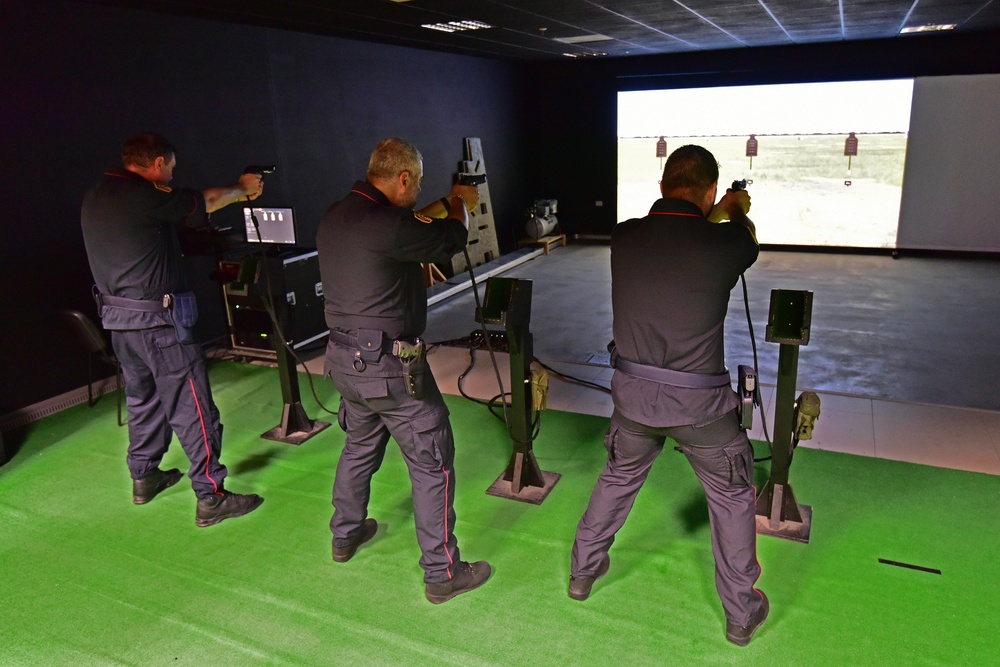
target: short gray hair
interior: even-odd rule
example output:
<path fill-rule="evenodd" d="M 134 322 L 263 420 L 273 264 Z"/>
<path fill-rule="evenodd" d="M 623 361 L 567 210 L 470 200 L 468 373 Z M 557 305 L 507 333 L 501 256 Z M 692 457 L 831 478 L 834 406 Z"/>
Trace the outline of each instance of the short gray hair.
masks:
<path fill-rule="evenodd" d="M 409 171 L 413 175 L 419 175 L 421 170 L 422 157 L 419 151 L 410 143 L 400 137 L 388 137 L 378 143 L 370 158 L 367 174 L 368 180 L 377 180 L 394 179 L 404 171 Z"/>

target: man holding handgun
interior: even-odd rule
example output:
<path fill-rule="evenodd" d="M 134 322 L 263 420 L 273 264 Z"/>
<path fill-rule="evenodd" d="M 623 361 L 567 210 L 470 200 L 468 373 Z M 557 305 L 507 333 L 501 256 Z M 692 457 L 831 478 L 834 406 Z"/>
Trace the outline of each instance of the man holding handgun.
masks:
<path fill-rule="evenodd" d="M 254 511 L 264 500 L 256 494 L 232 494 L 222 485 L 228 471 L 220 462 L 222 427 L 211 393 L 202 350 L 192 335 L 198 312 L 194 294 L 187 289 L 181 267 L 181 254 L 177 231 L 207 225 L 207 214 L 236 202 L 259 197 L 264 189 L 259 174 L 243 174 L 235 184 L 202 190 L 170 188 L 177 160 L 175 148 L 162 136 L 148 132 L 127 139 L 122 148 L 123 168 L 108 170 L 83 199 L 81 221 L 86 250 L 95 282 L 95 296 L 104 328 L 112 331 L 112 344 L 123 371 L 128 409 L 129 443 L 127 461 L 133 480 L 133 503 L 143 505 L 182 478 L 178 469 L 163 471 L 158 467 L 175 433 L 191 463 L 188 474 L 197 497 L 196 525 L 204 527 Z"/>
<path fill-rule="evenodd" d="M 371 155 L 366 180 L 356 182 L 347 197 L 328 208 L 318 228 L 317 245 L 330 336 L 326 356 L 326 369 L 342 397 L 337 419 L 347 435 L 333 483 L 333 561 L 346 562 L 377 533 L 377 522 L 368 516 L 371 480 L 381 464 L 390 435 L 398 442 L 410 473 L 415 522 L 427 599 L 438 604 L 482 585 L 492 573 L 488 562 L 462 562 L 453 529 L 455 524 L 454 442 L 447 408 L 427 364 L 422 336 L 426 326 L 427 302 L 421 262 L 446 262 L 465 247 L 468 237 L 468 214 L 479 202 L 475 186 L 455 184 L 448 195 L 415 212 L 413 208 L 420 193 L 423 170 L 421 153 L 404 139 L 390 137 L 379 143 Z"/>
<path fill-rule="evenodd" d="M 728 190 L 716 204 L 719 172 L 715 157 L 703 147 L 689 145 L 678 149 L 668 157 L 661 180 L 661 195 L 646 217 L 621 222 L 612 233 L 611 248 L 613 325 L 612 364 L 616 368 L 612 381 L 614 409 L 605 443 L 609 455 L 575 535 L 568 595 L 575 600 L 586 600 L 595 581 L 609 571 L 611 546 L 667 437 L 672 438 L 687 458 L 707 494 L 717 586 L 727 619 L 726 638 L 737 645 L 747 645 L 768 614 L 768 600 L 754 585 L 761 572 L 757 561 L 752 448 L 737 415 L 738 400 L 724 362 L 724 324 L 732 288 L 759 255 L 754 226 L 746 214 L 751 203 L 747 192 Z"/>

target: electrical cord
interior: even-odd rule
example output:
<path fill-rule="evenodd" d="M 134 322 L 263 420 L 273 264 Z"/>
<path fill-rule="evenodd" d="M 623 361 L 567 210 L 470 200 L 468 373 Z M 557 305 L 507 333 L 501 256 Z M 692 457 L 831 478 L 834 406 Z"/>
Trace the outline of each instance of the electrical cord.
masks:
<path fill-rule="evenodd" d="M 475 365 L 475 352 L 479 347 L 470 341 L 470 364 L 458 379 L 458 390 L 463 397 L 487 407 L 491 414 L 503 421 L 511 439 L 517 441 L 511 426 L 507 398 L 512 393 L 504 391 L 499 367 L 486 325 L 482 321 L 481 329 L 485 346 L 490 357 L 492 366 L 500 393 L 488 400 L 478 399 L 467 394 L 463 387 L 464 381 Z M 332 415 L 338 414 L 326 407 L 317 394 L 312 375 L 305 363 L 297 356 L 293 348 L 285 338 L 278 321 L 272 300 L 271 279 L 267 261 L 263 267 L 266 291 L 261 300 L 282 346 L 286 349 L 297 365 L 301 367 L 306 374 L 314 400 L 322 410 Z M 462 248 L 476 304 L 476 312 L 482 313 L 482 306 L 471 260 L 467 248 Z M 533 360 L 548 371 L 573 382 L 608 392 L 608 388 L 591 382 L 560 373 L 533 357 Z M 540 431 L 541 411 L 534 411 L 534 417 L 531 422 L 531 432 L 528 442 L 523 444 L 531 444 L 537 437 Z M 252 209 L 250 215 L 258 238 L 260 238 L 259 223 Z M 461 342 L 457 340 L 439 342 L 428 346 L 428 352 L 435 347 L 450 343 Z M 502 407 L 502 414 L 498 414 L 497 409 L 498 402 Z"/>
<path fill-rule="evenodd" d="M 510 392 L 502 392 L 488 401 L 476 398 L 466 393 L 463 386 L 465 379 L 475 366 L 475 353 L 479 346 L 469 339 L 470 363 L 459 376 L 457 383 L 459 393 L 466 399 L 488 407 L 491 413 L 499 419 L 503 420 L 511 437 L 515 439 L 510 425 L 506 399 Z M 754 371 L 757 381 L 754 391 L 754 403 L 760 410 L 761 423 L 769 453 L 766 457 L 754 458 L 755 462 L 771 460 L 770 452 L 772 444 L 760 395 L 759 370 L 758 354 L 749 303 L 748 291 L 745 276 L 741 274 L 744 302 L 753 354 Z M 571 382 L 599 390 L 608 393 L 612 392 L 608 387 L 563 373 L 540 361 L 537 357 L 533 357 L 533 361 L 549 372 Z M 481 323 L 482 339 L 488 351 L 499 388 L 503 389 L 499 368 L 485 323 Z M 483 312 L 471 261 L 467 249 L 463 249 L 473 291 L 477 312 Z M 529 442 L 533 442 L 540 430 L 540 411 L 537 411 L 532 424 L 532 434 Z M 465 342 L 465 339 L 453 339 L 432 344 L 429 349 L 436 346 Z M 497 414 L 495 408 L 497 401 L 502 401 L 504 415 Z"/>
<path fill-rule="evenodd" d="M 268 315 L 273 325 L 273 330 L 277 334 L 280 343 L 288 352 L 294 361 L 296 366 L 300 366 L 305 371 L 312 395 L 319 407 L 328 414 L 337 415 L 337 411 L 332 411 L 326 407 L 317 394 L 312 374 L 306 365 L 296 354 L 293 348 L 286 339 L 280 325 L 271 299 L 272 295 L 271 278 L 267 261 L 262 261 L 266 288 L 265 293 L 261 295 L 261 300 Z M 251 207 L 250 214 L 259 240 L 260 238 L 259 223 Z M 265 259 L 261 251 L 261 260 Z"/>
<path fill-rule="evenodd" d="M 611 388 L 586 380 L 560 372 L 542 362 L 535 356 L 534 361 L 547 371 L 560 377 L 569 382 L 596 389 L 606 393 L 611 393 Z"/>
<path fill-rule="evenodd" d="M 760 410 L 761 423 L 769 453 L 768 456 L 760 458 L 754 458 L 754 462 L 763 462 L 771 459 L 771 454 L 773 447 L 767 426 L 766 416 L 760 396 L 760 377 L 758 363 L 758 355 L 755 337 L 750 310 L 747 284 L 745 279 L 745 275 L 741 273 L 741 277 L 745 309 L 747 320 L 753 355 L 754 374 L 756 378 L 754 392 L 754 402 Z"/>
<path fill-rule="evenodd" d="M 486 406 L 494 416 L 503 421 L 511 439 L 516 440 L 512 430 L 506 398 L 511 392 L 503 392 L 503 384 L 498 365 L 485 323 L 482 324 L 483 339 L 490 357 L 500 393 L 488 401 L 474 398 L 465 393 L 462 384 L 466 375 L 470 372 L 474 364 L 474 346 L 470 346 L 470 367 L 459 377 L 458 384 L 459 392 L 463 397 Z M 312 375 L 305 363 L 295 354 L 294 350 L 285 338 L 278 321 L 271 298 L 271 280 L 267 262 L 262 262 L 264 266 L 264 276 L 267 289 L 261 300 L 267 313 L 273 324 L 281 345 L 287 350 L 297 365 L 305 371 L 313 397 L 321 409 L 332 415 L 338 414 L 326 407 L 317 395 Z M 462 248 L 474 295 L 477 312 L 483 312 L 471 260 L 467 248 Z M 532 433 L 527 444 L 534 441 L 540 429 L 540 412 L 536 412 L 532 425 Z M 258 237 L 260 239 L 259 222 L 251 208 L 251 219 Z M 497 401 L 503 406 L 503 415 L 497 414 L 496 409 Z M 445 343 L 438 343 L 427 347 L 429 352 L 433 347 Z"/>
<path fill-rule="evenodd" d="M 481 348 L 474 341 L 458 339 L 454 341 L 445 341 L 450 343 L 463 342 L 469 343 L 470 362 L 466 369 L 458 376 L 457 383 L 458 390 L 461 396 L 471 401 L 487 407 L 493 416 L 506 423 L 506 411 L 502 414 L 498 414 L 496 410 L 497 403 L 503 400 L 506 409 L 506 397 L 511 396 L 511 392 L 504 392 L 495 396 L 488 400 L 477 398 L 465 392 L 463 384 L 465 379 L 475 366 L 475 352 Z M 533 434 L 531 438 L 532 442 L 535 438 L 539 430 L 540 418 L 540 412 L 536 412 L 534 421 L 532 423 Z M 437 343 L 440 345 L 445 343 Z"/>
<path fill-rule="evenodd" d="M 483 340 L 491 360 L 492 366 L 500 393 L 492 398 L 486 405 L 494 416 L 500 417 L 495 411 L 495 405 L 498 400 L 503 407 L 503 413 L 502 418 L 509 435 L 516 442 L 520 442 L 513 432 L 506 398 L 511 392 L 504 392 L 502 380 L 495 354 L 485 322 L 480 322 L 483 335 Z M 472 287 L 477 313 L 482 313 L 482 306 L 470 256 L 466 246 L 463 252 Z M 535 440 L 540 430 L 540 411 L 533 411 L 532 430 L 527 442 L 521 442 L 520 444 L 529 445 Z M 474 365 L 474 346 L 470 346 L 470 355 L 472 359 L 469 367 L 459 378 L 459 391 L 465 397 L 478 403 L 483 404 L 482 399 L 475 399 L 467 395 L 461 387 L 461 382 Z"/>
<path fill-rule="evenodd" d="M 473 341 L 469 341 L 469 363 L 465 370 L 457 377 L 457 387 L 461 396 L 471 401 L 484 405 L 489 405 L 489 401 L 474 397 L 466 393 L 463 386 L 465 379 L 475 366 L 475 352 L 478 347 Z"/>

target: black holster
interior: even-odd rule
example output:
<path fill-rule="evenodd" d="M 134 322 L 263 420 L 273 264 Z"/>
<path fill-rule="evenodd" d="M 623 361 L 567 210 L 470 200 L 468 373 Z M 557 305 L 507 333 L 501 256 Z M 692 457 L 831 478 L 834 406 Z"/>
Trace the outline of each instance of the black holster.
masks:
<path fill-rule="evenodd" d="M 402 366 L 404 383 L 407 392 L 412 398 L 423 399 L 425 392 L 425 381 L 427 369 L 426 356 L 426 347 L 423 339 L 417 338 L 411 343 L 401 340 L 393 341 L 393 355 L 398 358 Z"/>

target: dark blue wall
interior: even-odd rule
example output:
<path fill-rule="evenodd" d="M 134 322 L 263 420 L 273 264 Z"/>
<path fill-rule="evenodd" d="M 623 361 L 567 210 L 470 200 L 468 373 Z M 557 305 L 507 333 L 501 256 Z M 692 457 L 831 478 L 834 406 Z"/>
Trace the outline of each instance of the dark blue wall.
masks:
<path fill-rule="evenodd" d="M 290 205 L 296 208 L 302 246 L 312 246 L 321 213 L 364 174 L 370 152 L 380 138 L 397 134 L 413 142 L 424 154 L 425 180 L 421 206 L 447 193 L 463 155 L 464 137 L 481 138 L 501 250 L 513 249 L 526 206 L 518 106 L 519 69 L 503 62 L 247 26 L 242 26 L 59 0 L 5 1 L 0 8 L 0 95 L 0 153 L 3 157 L 4 241 L 0 248 L 0 368 L 4 382 L 0 403 L 0 416 L 86 384 L 86 361 L 53 313 L 71 306 L 92 316 L 91 279 L 79 228 L 79 209 L 84 192 L 108 166 L 118 165 L 121 142 L 135 131 L 152 130 L 167 136 L 178 148 L 174 185 L 200 188 L 234 182 L 245 165 L 275 163 L 279 170 L 267 179 L 261 205 Z M 202 298 L 202 338 L 226 334 L 220 287 L 209 278 L 214 262 L 210 257 L 191 257 L 187 267 Z M 216 224 L 242 225 L 238 206 L 213 214 Z"/>

